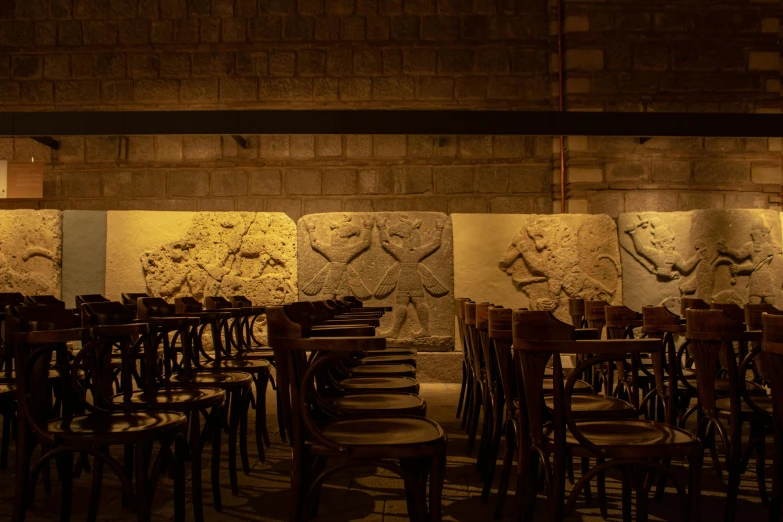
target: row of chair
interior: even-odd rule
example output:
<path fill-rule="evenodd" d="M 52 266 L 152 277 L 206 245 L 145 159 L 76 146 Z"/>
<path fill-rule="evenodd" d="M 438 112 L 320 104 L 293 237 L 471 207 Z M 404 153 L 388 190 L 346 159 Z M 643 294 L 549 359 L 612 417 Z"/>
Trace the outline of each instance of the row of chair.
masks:
<path fill-rule="evenodd" d="M 672 481 L 683 499 L 683 517 L 697 517 L 703 447 L 710 451 L 716 472 L 722 473 L 716 449 L 723 447 L 729 476 L 725 520 L 734 520 L 740 477 L 755 452 L 759 495 L 766 503 L 764 435 L 780 428 L 772 407 L 778 391 L 779 348 L 783 333 L 783 312 L 767 304 L 723 305 L 684 299 L 681 317 L 662 307 L 645 307 L 641 313 L 602 302 L 571 300 L 572 326 L 558 320 L 548 312 L 506 309 L 463 299 L 457 301 L 457 318 L 464 351 L 463 384 L 457 411 L 468 433 L 468 451 L 472 453 L 480 417 L 484 418 L 477 464 L 484 481 L 483 501 L 488 500 L 502 435 L 506 442 L 495 517 L 502 515 L 513 459 L 516 454 L 518 475 L 515 517 L 530 513 L 533 505 L 529 485 L 537 482 L 541 468 L 554 521 L 573 508 L 580 493 L 591 502 L 590 482 L 596 478 L 601 512 L 606 518 L 605 475 L 611 467 L 622 470 L 622 506 L 625 519 L 631 516 L 631 490 L 636 492 L 637 519 L 646 520 L 648 492 L 653 488 L 659 501 L 667 481 Z M 689 484 L 682 483 L 671 470 L 671 461 L 684 458 L 689 466 Z M 581 459 L 582 475 L 565 499 L 565 476 L 573 481 L 572 460 Z M 780 519 L 780 494 L 773 494 L 769 520 Z M 749 444 L 742 446 L 742 428 L 746 422 L 750 428 Z M 771 386 L 773 398 L 767 397 L 764 386 Z M 562 360 L 573 361 L 573 367 L 564 368 Z M 776 473 L 773 483 L 778 492 L 780 481 Z"/>

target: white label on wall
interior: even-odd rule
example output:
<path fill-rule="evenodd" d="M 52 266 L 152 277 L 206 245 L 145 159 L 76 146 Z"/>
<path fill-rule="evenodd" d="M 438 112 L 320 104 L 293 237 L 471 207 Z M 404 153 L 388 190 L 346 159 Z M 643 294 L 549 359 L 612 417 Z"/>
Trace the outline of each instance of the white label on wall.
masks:
<path fill-rule="evenodd" d="M 4 160 L 0 160 L 0 199 L 4 199 L 8 197 L 7 195 L 8 193 L 7 189 L 8 183 L 8 161 Z"/>

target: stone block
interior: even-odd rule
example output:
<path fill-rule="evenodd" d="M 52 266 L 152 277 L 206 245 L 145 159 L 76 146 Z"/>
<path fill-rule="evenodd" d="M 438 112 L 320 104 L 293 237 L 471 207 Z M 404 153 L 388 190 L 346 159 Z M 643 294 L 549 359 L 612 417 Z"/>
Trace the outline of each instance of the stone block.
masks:
<path fill-rule="evenodd" d="M 360 101 L 372 99 L 372 80 L 368 78 L 339 78 L 339 99 L 346 101 Z"/>
<path fill-rule="evenodd" d="M 150 43 L 150 38 L 151 24 L 149 20 L 120 20 L 118 28 L 118 43 L 125 45 L 140 45 Z"/>
<path fill-rule="evenodd" d="M 62 261 L 62 212 L 55 210 L 1 210 L 0 215 L 0 241 L 3 246 L 2 258 L 4 267 L 3 286 L 5 292 L 19 292 L 25 295 L 34 295 L 47 294 L 59 297 L 61 293 Z"/>
<path fill-rule="evenodd" d="M 560 319 L 570 323 L 568 312 L 568 298 L 603 299 L 619 305 L 622 301 L 622 283 L 615 223 L 607 216 L 576 215 L 572 214 L 555 216 L 511 214 L 469 215 L 452 214 L 455 230 L 455 291 L 457 296 L 469 296 L 476 301 L 502 302 L 505 307 L 550 310 Z"/>
<path fill-rule="evenodd" d="M 133 186 L 133 173 L 127 172 L 104 172 L 102 175 L 102 189 L 103 197 L 112 198 L 129 197 L 134 195 Z"/>
<path fill-rule="evenodd" d="M 578 167 L 569 167 L 567 170 L 567 182 L 574 183 L 597 183 L 603 181 L 603 170 L 600 168 Z"/>
<path fill-rule="evenodd" d="M 501 165 L 493 165 L 489 166 L 477 166 L 475 169 L 475 176 L 476 180 L 475 185 L 476 191 L 480 193 L 506 193 L 509 189 L 509 167 Z"/>
<path fill-rule="evenodd" d="M 246 171 L 237 169 L 227 169 L 225 170 L 216 170 L 211 173 L 211 195 L 216 197 L 227 196 L 244 196 L 248 195 L 248 174 Z"/>
<path fill-rule="evenodd" d="M 290 156 L 290 136 L 286 135 L 262 135 L 260 138 L 260 158 L 284 158 Z"/>
<path fill-rule="evenodd" d="M 69 210 L 62 213 L 62 267 L 61 298 L 69 308 L 75 305 L 75 296 L 85 294 L 103 294 L 105 290 L 106 232 L 106 211 L 73 211 Z"/>
<path fill-rule="evenodd" d="M 221 102 L 243 102 L 256 101 L 258 94 L 258 88 L 257 79 L 253 78 L 221 78 L 219 81 L 219 98 Z"/>
<path fill-rule="evenodd" d="M 312 158 L 315 156 L 315 137 L 311 135 L 292 135 L 290 138 L 290 157 L 299 159 Z"/>
<path fill-rule="evenodd" d="M 459 156 L 469 158 L 478 157 L 488 157 L 492 156 L 493 145 L 492 144 L 492 136 L 484 135 L 479 136 L 461 136 L 459 139 Z"/>
<path fill-rule="evenodd" d="M 152 170 L 148 171 L 134 171 L 132 176 L 133 186 L 133 197 L 163 197 L 166 193 L 166 173 L 158 170 Z"/>
<path fill-rule="evenodd" d="M 606 177 L 607 181 L 636 181 L 647 180 L 650 178 L 649 165 L 647 162 L 632 161 L 621 161 L 619 162 L 611 162 L 606 164 Z"/>
<path fill-rule="evenodd" d="M 743 192 L 731 192 L 725 194 L 724 203 L 724 208 L 729 209 L 764 209 L 769 208 L 769 195 L 765 193 Z"/>
<path fill-rule="evenodd" d="M 601 191 L 590 194 L 590 210 L 592 214 L 602 214 L 607 215 L 612 218 L 616 218 L 617 216 L 625 211 L 624 204 L 624 193 L 615 191 Z"/>
<path fill-rule="evenodd" d="M 373 138 L 374 146 L 374 155 L 378 158 L 397 158 L 404 157 L 406 153 L 406 137 L 403 135 L 378 135 Z"/>
<path fill-rule="evenodd" d="M 674 191 L 659 191 L 637 190 L 633 190 L 625 192 L 625 212 L 645 212 L 650 211 L 671 212 L 678 210 L 678 194 Z"/>
<path fill-rule="evenodd" d="M 48 105 L 53 103 L 53 86 L 52 82 L 46 81 L 35 81 L 33 82 L 23 82 L 21 85 L 21 99 L 22 103 L 34 105 Z"/>
<path fill-rule="evenodd" d="M 327 299 L 343 295 L 353 295 L 371 306 L 395 306 L 395 312 L 384 316 L 378 333 L 398 345 L 426 350 L 453 350 L 454 337 L 452 229 L 450 221 L 444 213 L 390 212 L 386 213 L 344 213 L 316 214 L 303 217 L 298 224 L 298 261 L 301 281 L 299 299 Z"/>
<path fill-rule="evenodd" d="M 438 51 L 439 73 L 454 74 L 462 74 L 471 72 L 473 69 L 474 57 L 472 49 L 442 49 Z"/>
<path fill-rule="evenodd" d="M 251 18 L 248 23 L 248 37 L 251 42 L 268 41 L 277 41 L 281 39 L 282 35 L 282 18 L 279 16 L 262 16 Z"/>
<path fill-rule="evenodd" d="M 286 214 L 289 218 L 298 220 L 302 214 L 302 205 L 300 199 L 292 198 L 277 198 L 273 199 L 269 199 L 266 204 L 268 212 L 281 212 Z"/>
<path fill-rule="evenodd" d="M 42 75 L 42 68 L 43 70 L 42 60 L 40 55 L 18 55 L 12 57 L 11 64 L 11 69 L 12 77 L 22 79 L 27 79 L 40 78 Z"/>
<path fill-rule="evenodd" d="M 547 197 L 537 196 L 499 196 L 491 198 L 490 203 L 490 212 L 494 214 L 533 214 L 546 212 L 551 200 Z"/>
<path fill-rule="evenodd" d="M 77 137 L 63 136 L 55 138 L 60 142 L 60 148 L 56 151 L 57 159 L 58 161 L 66 163 L 79 163 L 84 161 L 85 157 L 85 142 L 83 137 Z M 4 148 L 0 144 L 0 154 L 4 154 Z M 8 157 L 11 155 L 6 153 L 4 157 Z M 11 154 L 13 149 L 11 141 Z"/>
<path fill-rule="evenodd" d="M 408 77 L 377 77 L 372 79 L 372 85 L 373 99 L 378 100 L 413 100 L 415 97 L 415 88 L 416 82 L 414 78 Z"/>
<path fill-rule="evenodd" d="M 173 43 L 174 37 L 174 25 L 172 21 L 168 20 L 152 20 L 150 28 L 150 42 L 153 44 L 169 44 Z"/>
<path fill-rule="evenodd" d="M 312 98 L 313 94 L 313 78 L 261 78 L 259 81 L 259 97 L 261 101 L 270 100 L 307 100 Z"/>
<path fill-rule="evenodd" d="M 747 182 L 749 178 L 749 164 L 743 161 L 729 160 L 700 160 L 694 162 L 693 167 L 695 183 L 738 183 Z"/>
<path fill-rule="evenodd" d="M 470 193 L 474 191 L 474 175 L 473 168 L 469 166 L 451 166 L 447 167 L 436 167 L 434 172 L 435 186 L 435 192 L 443 194 Z"/>
<path fill-rule="evenodd" d="M 250 194 L 255 195 L 280 195 L 282 192 L 282 175 L 280 170 L 274 169 L 260 169 L 258 170 L 251 170 L 249 174 L 250 180 Z"/>
<path fill-rule="evenodd" d="M 394 178 L 394 194 L 422 194 L 433 190 L 433 176 L 431 167 L 401 167 L 397 168 L 392 168 L 392 174 Z"/>
<path fill-rule="evenodd" d="M 346 156 L 350 158 L 366 158 L 372 156 L 373 150 L 373 140 L 372 136 L 362 135 L 348 135 L 346 138 Z"/>
<path fill-rule="evenodd" d="M 308 199 L 304 201 L 304 214 L 315 214 L 327 212 L 338 212 L 342 210 L 342 203 L 341 199 L 322 199 Z"/>
<path fill-rule="evenodd" d="M 340 18 L 340 40 L 349 40 L 358 41 L 366 39 L 366 20 L 364 17 L 354 16 L 344 16 Z"/>
<path fill-rule="evenodd" d="M 208 171 L 178 170 L 169 172 L 168 177 L 168 194 L 172 197 L 203 197 L 209 195 L 210 183 L 210 176 Z"/>
<path fill-rule="evenodd" d="M 286 195 L 321 195 L 322 175 L 320 169 L 304 168 L 292 168 L 286 170 L 285 179 Z"/>
<path fill-rule="evenodd" d="M 72 81 L 64 80 L 55 82 L 55 99 L 57 104 L 96 104 L 100 99 L 100 82 L 96 80 L 84 80 Z M 16 84 L 17 92 L 18 97 L 18 84 Z"/>
<path fill-rule="evenodd" d="M 459 213 L 484 213 L 488 212 L 487 200 L 483 197 L 455 197 L 449 199 L 448 208 L 450 214 Z"/>
<path fill-rule="evenodd" d="M 298 52 L 296 58 L 296 74 L 305 76 L 312 75 L 320 76 L 324 75 L 326 68 L 326 53 L 320 50 L 306 49 Z M 273 53 L 273 57 L 277 55 L 277 53 Z"/>
<path fill-rule="evenodd" d="M 689 212 L 654 212 L 623 214 L 618 219 L 618 225 L 624 281 L 624 305 L 639 311 L 645 305 L 665 306 L 676 313 L 680 313 L 680 302 L 682 297 L 696 297 L 710 302 L 743 304 L 747 302 L 783 302 L 781 289 L 783 261 L 781 243 L 780 220 L 777 212 L 766 210 L 697 210 Z"/>
<path fill-rule="evenodd" d="M 391 193 L 391 174 L 388 169 L 380 168 L 367 168 L 358 170 L 359 190 L 359 194 L 387 194 Z"/>
<path fill-rule="evenodd" d="M 604 69 L 604 51 L 601 49 L 570 49 L 566 51 L 565 63 L 566 61 L 566 69 L 571 70 L 588 70 L 592 71 Z"/>
<path fill-rule="evenodd" d="M 751 179 L 753 183 L 762 184 L 768 184 L 781 185 L 782 181 L 781 172 L 781 168 L 778 166 L 753 166 L 751 170 Z"/>
<path fill-rule="evenodd" d="M 155 136 L 155 159 L 158 161 L 168 162 L 181 161 L 183 157 L 183 138 L 180 136 Z"/>
<path fill-rule="evenodd" d="M 117 161 L 119 158 L 119 153 L 120 145 L 118 137 L 110 136 L 89 136 L 85 138 L 86 150 L 86 159 L 88 162 L 95 161 Z"/>
<path fill-rule="evenodd" d="M 127 160 L 134 162 L 151 162 L 155 160 L 154 136 L 131 136 L 127 138 Z"/>
<path fill-rule="evenodd" d="M 222 149 L 220 136 L 185 136 L 183 139 L 183 155 L 185 159 L 198 160 L 203 160 L 216 159 L 222 157 Z"/>
<path fill-rule="evenodd" d="M 778 52 L 758 51 L 752 51 L 749 53 L 748 64 L 748 68 L 752 70 L 773 71 L 780 71 L 780 56 Z"/>
<path fill-rule="evenodd" d="M 544 165 L 539 166 L 529 165 L 522 165 L 518 166 L 513 166 L 509 167 L 509 189 L 512 193 L 545 192 L 551 172 L 550 166 Z"/>
<path fill-rule="evenodd" d="M 233 212 L 236 207 L 234 198 L 211 198 L 207 199 L 202 199 L 198 200 L 198 210 L 201 212 Z"/>
<path fill-rule="evenodd" d="M 430 74 L 435 73 L 437 66 L 437 55 L 435 50 L 431 49 L 408 49 L 403 54 L 403 69 L 406 74 Z"/>
<path fill-rule="evenodd" d="M 394 16 L 391 20 L 391 35 L 394 40 L 413 40 L 419 38 L 421 30 L 421 21 L 420 17 L 412 15 L 402 15 L 398 16 Z"/>
<path fill-rule="evenodd" d="M 219 86 L 218 79 L 205 79 L 183 79 L 181 85 L 181 101 L 186 103 L 190 102 L 197 103 L 213 103 L 218 101 L 219 95 Z"/>
<path fill-rule="evenodd" d="M 653 181 L 674 182 L 686 183 L 690 180 L 691 170 L 690 162 L 684 161 L 653 161 L 651 164 L 651 175 Z"/>
<path fill-rule="evenodd" d="M 418 88 L 419 98 L 423 100 L 450 100 L 454 98 L 454 80 L 451 78 L 447 78 L 432 76 L 419 77 Z"/>
<path fill-rule="evenodd" d="M 352 195 L 357 193 L 357 171 L 354 169 L 346 169 L 325 169 L 323 172 L 323 195 Z M 305 213 L 314 213 L 307 210 L 307 201 L 305 204 Z"/>
<path fill-rule="evenodd" d="M 176 103 L 179 99 L 179 80 L 156 80 L 142 79 L 135 82 L 134 99 L 139 102 L 145 102 L 158 104 L 163 103 Z"/>
<path fill-rule="evenodd" d="M 109 212 L 107 216 L 106 296 L 117 300 L 122 292 L 147 292 L 169 299 L 190 294 L 199 299 L 208 295 L 245 295 L 255 304 L 280 304 L 296 299 L 296 284 L 295 225 L 287 216 L 278 213 L 199 212 Z"/>
<path fill-rule="evenodd" d="M 679 192 L 679 210 L 720 209 L 724 207 L 724 195 L 721 193 L 707 192 Z"/>
<path fill-rule="evenodd" d="M 318 157 L 338 157 L 342 155 L 342 135 L 320 135 L 316 137 L 316 153 Z"/>
<path fill-rule="evenodd" d="M 314 18 L 310 17 L 302 17 L 293 16 L 284 18 L 283 31 L 283 40 L 302 41 L 312 40 L 314 36 Z"/>

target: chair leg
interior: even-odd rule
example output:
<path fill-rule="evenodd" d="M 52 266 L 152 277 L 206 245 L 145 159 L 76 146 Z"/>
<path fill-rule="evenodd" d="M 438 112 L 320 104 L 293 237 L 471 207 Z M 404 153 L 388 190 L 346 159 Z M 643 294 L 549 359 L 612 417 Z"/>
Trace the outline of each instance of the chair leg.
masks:
<path fill-rule="evenodd" d="M 144 444 L 139 444 L 136 449 L 135 454 L 136 493 L 137 501 L 137 516 L 139 522 L 148 522 L 151 520 L 150 491 L 148 491 L 148 462 L 145 457 L 147 452 L 147 448 L 143 448 Z"/>
<path fill-rule="evenodd" d="M 260 461 L 265 463 L 265 458 L 264 445 L 269 448 L 270 444 L 269 436 L 266 424 L 266 396 L 269 379 L 269 373 L 260 375 L 255 384 L 256 388 L 256 443 Z"/>
<path fill-rule="evenodd" d="M 472 455 L 475 444 L 482 405 L 480 389 L 480 385 L 477 384 L 474 386 L 473 401 L 468 429 L 467 455 Z"/>
<path fill-rule="evenodd" d="M 201 463 L 202 451 L 201 441 L 200 414 L 197 408 L 190 412 L 190 454 L 192 478 L 192 499 L 195 522 L 202 522 L 204 519 L 202 496 L 202 467 Z M 179 457 L 176 453 L 179 450 L 175 447 L 175 454 L 174 458 L 175 462 Z"/>
<path fill-rule="evenodd" d="M 210 420 L 213 438 L 212 443 L 211 468 L 211 476 L 213 499 L 215 510 L 219 512 L 222 511 L 222 497 L 220 487 L 220 465 L 221 437 L 223 425 L 226 424 L 227 406 L 223 405 L 213 408 L 210 416 Z"/>
<path fill-rule="evenodd" d="M 765 508 L 769 508 L 769 498 L 766 486 L 766 442 L 764 434 L 764 424 L 752 423 L 751 428 L 750 444 L 755 447 L 756 453 L 756 476 L 758 489 L 762 504 Z"/>
<path fill-rule="evenodd" d="M 463 359 L 462 368 L 462 375 L 460 391 L 458 401 L 457 407 L 456 418 L 460 418 L 463 409 L 463 405 L 465 397 L 466 388 L 467 380 L 467 369 L 465 361 Z"/>
<path fill-rule="evenodd" d="M 587 482 L 584 486 L 584 491 L 585 501 L 588 506 L 592 503 L 592 493 L 591 489 L 590 482 Z M 590 459 L 582 456 L 581 461 L 581 472 L 583 476 L 587 474 L 590 470 Z"/>
<path fill-rule="evenodd" d="M 186 518 L 185 479 L 185 455 L 187 451 L 186 446 L 186 441 L 184 437 L 177 437 L 174 442 L 174 457 L 173 461 L 174 481 L 174 486 L 175 522 L 185 522 Z M 202 518 L 203 518 L 203 508 L 200 495 L 198 498 L 194 498 L 194 510 L 200 509 Z M 192 455 L 192 460 L 196 461 L 196 456 Z M 199 496 L 200 494 L 200 476 L 199 478 Z M 198 416 L 198 411 L 193 414 Z M 199 475 L 201 469 L 199 464 Z M 197 513 L 196 520 L 199 520 Z M 200 451 L 198 457 L 200 460 Z"/>
<path fill-rule="evenodd" d="M 635 478 L 636 485 L 635 489 L 636 495 L 636 522 L 647 522 L 648 518 L 649 509 L 648 490 L 645 486 L 645 476 L 646 474 L 641 468 L 633 471 L 638 474 Z"/>
<path fill-rule="evenodd" d="M 599 500 L 599 508 L 601 516 L 605 521 L 608 517 L 608 509 L 606 495 L 606 476 L 604 472 L 597 473 L 597 492 Z M 597 465 L 603 464 L 606 460 L 602 459 L 597 459 Z"/>
<path fill-rule="evenodd" d="M 3 413 L 3 420 L 2 439 L 0 449 L 0 469 L 7 469 L 12 427 L 13 415 L 10 407 L 5 411 Z"/>
<path fill-rule="evenodd" d="M 62 492 L 60 516 L 61 522 L 66 522 L 70 521 L 72 504 L 73 490 L 73 453 L 69 452 L 65 452 L 56 456 L 58 472 L 62 487 Z"/>
<path fill-rule="evenodd" d="M 688 457 L 689 465 L 689 488 L 688 495 L 690 502 L 690 511 L 689 516 L 684 518 L 690 522 L 698 522 L 701 517 L 700 503 L 701 489 L 701 479 L 703 463 L 703 449 L 699 447 Z"/>
<path fill-rule="evenodd" d="M 239 435 L 240 437 L 240 453 L 243 471 L 244 475 L 249 475 L 250 471 L 248 448 L 247 443 L 248 421 L 249 411 L 251 407 L 252 393 L 252 389 L 248 389 L 239 395 L 240 419 Z"/>
<path fill-rule="evenodd" d="M 446 449 L 444 445 L 442 453 L 432 458 L 431 468 L 430 489 L 430 518 L 431 522 L 441 522 L 442 518 L 442 495 L 445 478 L 445 474 L 447 459 Z"/>
<path fill-rule="evenodd" d="M 417 473 L 416 464 L 411 458 L 402 458 L 399 463 L 403 473 L 403 478 L 406 496 L 406 502 L 409 519 L 413 522 L 417 522 L 424 519 L 426 515 L 419 513 L 419 506 L 417 500 L 417 482 L 416 477 Z"/>
<path fill-rule="evenodd" d="M 484 386 L 485 391 L 482 400 L 484 413 L 479 448 L 476 465 L 479 472 L 483 470 L 487 464 L 487 454 L 490 448 L 492 437 L 493 439 L 492 427 L 494 423 L 492 403 L 491 399 L 486 391 L 488 387 Z"/>
<path fill-rule="evenodd" d="M 92 485 L 88 508 L 88 513 L 86 519 L 89 522 L 95 522 L 97 519 L 100 497 L 104 464 L 102 459 L 96 457 L 94 460 L 94 464 L 92 474 Z"/>
<path fill-rule="evenodd" d="M 134 449 L 133 445 L 124 445 L 124 468 L 125 474 L 128 478 L 129 481 L 132 481 L 133 474 L 134 456 Z M 122 502 L 121 504 L 123 508 L 127 508 L 129 504 L 129 499 L 123 494 Z"/>
<path fill-rule="evenodd" d="M 623 522 L 632 522 L 631 488 L 631 475 L 630 477 L 631 470 L 627 468 L 622 468 L 622 510 Z"/>
<path fill-rule="evenodd" d="M 494 475 L 496 467 L 502 433 L 502 429 L 496 429 L 499 427 L 493 423 L 493 434 L 486 453 L 485 458 L 484 481 L 481 499 L 482 503 L 487 504 L 492 484 L 494 480 Z"/>
<path fill-rule="evenodd" d="M 237 496 L 239 491 L 238 484 L 236 460 L 237 452 L 237 434 L 239 426 L 239 422 L 240 412 L 238 412 L 238 396 L 242 395 L 242 390 L 232 390 L 227 398 L 228 410 L 227 414 L 228 418 L 228 438 L 229 460 L 229 473 L 231 489 L 234 496 Z"/>
<path fill-rule="evenodd" d="M 505 450 L 498 488 L 498 497 L 496 501 L 494 513 L 493 515 L 494 519 L 501 519 L 503 514 L 509 483 L 511 470 L 513 463 L 513 457 L 516 444 L 515 435 L 512 421 L 508 420 L 505 427 Z"/>
<path fill-rule="evenodd" d="M 472 411 L 472 407 L 474 399 L 473 394 L 473 390 L 474 386 L 472 373 L 469 371 L 466 382 L 466 388 L 461 426 L 464 430 L 468 430 L 468 423 L 470 419 L 470 415 Z"/>

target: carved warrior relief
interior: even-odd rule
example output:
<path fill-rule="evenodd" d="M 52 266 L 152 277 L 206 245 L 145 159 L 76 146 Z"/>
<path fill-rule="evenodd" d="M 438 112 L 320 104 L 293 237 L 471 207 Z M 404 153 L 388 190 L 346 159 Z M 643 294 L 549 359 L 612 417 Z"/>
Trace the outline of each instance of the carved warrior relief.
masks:
<path fill-rule="evenodd" d="M 619 237 L 628 286 L 624 303 L 633 309 L 646 305 L 664 305 L 678 313 L 681 297 L 695 297 L 711 302 L 743 304 L 747 302 L 760 303 L 783 304 L 780 271 L 783 266 L 780 222 L 776 212 L 765 210 L 699 210 L 688 212 L 624 214 L 618 218 Z"/>
<path fill-rule="evenodd" d="M 604 300 L 611 303 L 621 303 L 620 266 L 614 221 L 605 215 L 574 215 L 540 216 L 524 216 L 526 220 L 498 262 L 499 268 L 511 276 L 512 283 L 528 297 L 530 309 L 552 311 L 559 319 L 568 320 L 568 298 L 579 298 L 593 300 Z"/>
<path fill-rule="evenodd" d="M 4 292 L 18 292 L 28 295 L 51 295 L 60 297 L 62 257 L 62 212 L 54 210 L 9 210 L 0 212 L 0 285 Z"/>
<path fill-rule="evenodd" d="M 140 253 L 140 259 L 148 293 L 167 298 L 191 295 L 199 299 L 206 295 L 243 295 L 259 305 L 281 303 L 293 300 L 296 294 L 295 247 L 292 222 L 283 214 L 263 213 L 202 213 L 194 214 L 192 224 L 181 238 Z"/>
<path fill-rule="evenodd" d="M 333 213 L 306 216 L 299 221 L 301 299 L 328 299 L 351 294 L 370 305 L 394 305 L 394 312 L 385 316 L 379 334 L 411 345 L 449 348 L 453 340 L 453 306 L 448 296 L 453 286 L 451 227 L 447 216 L 435 213 L 410 213 L 345 214 Z"/>

